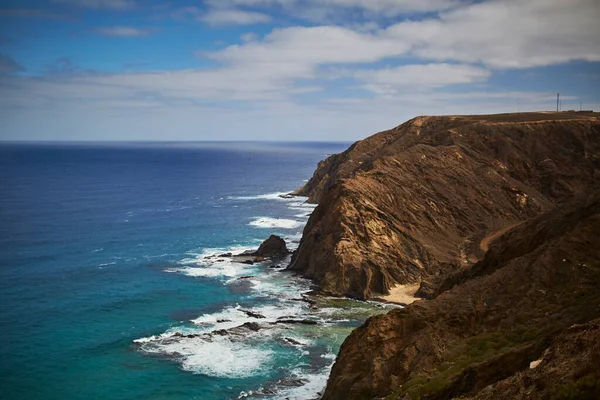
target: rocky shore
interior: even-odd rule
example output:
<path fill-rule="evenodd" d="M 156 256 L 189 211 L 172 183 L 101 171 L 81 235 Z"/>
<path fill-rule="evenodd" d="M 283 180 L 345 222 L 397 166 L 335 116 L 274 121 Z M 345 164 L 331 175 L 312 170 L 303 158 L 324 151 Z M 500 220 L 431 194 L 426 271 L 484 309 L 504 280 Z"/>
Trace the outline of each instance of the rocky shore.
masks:
<path fill-rule="evenodd" d="M 600 308 L 600 121 L 594 113 L 563 112 L 441 117 L 419 117 L 358 142 L 345 151 L 320 163 L 311 180 L 296 192 L 319 204 L 310 218 L 289 269 L 315 280 L 324 293 L 361 299 L 382 298 L 411 305 L 368 320 L 345 340 L 329 379 L 324 399 L 444 399 L 465 396 L 471 398 L 600 398 L 600 352 L 598 347 Z"/>

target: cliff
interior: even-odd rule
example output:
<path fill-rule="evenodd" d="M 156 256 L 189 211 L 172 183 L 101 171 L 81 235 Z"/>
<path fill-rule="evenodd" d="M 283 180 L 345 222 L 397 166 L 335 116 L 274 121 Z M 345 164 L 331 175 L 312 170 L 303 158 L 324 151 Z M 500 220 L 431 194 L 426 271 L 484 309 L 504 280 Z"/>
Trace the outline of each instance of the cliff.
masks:
<path fill-rule="evenodd" d="M 448 273 L 460 274 L 482 259 L 486 249 L 481 242 L 487 237 L 489 241 L 511 227 L 552 210 L 600 180 L 600 122 L 594 113 L 523 113 L 481 116 L 417 117 L 391 130 L 379 133 L 356 143 L 343 153 L 332 156 L 320 163 L 311 180 L 296 192 L 319 204 L 310 218 L 290 268 L 316 281 L 324 293 L 366 299 L 385 294 L 396 285 L 424 281 L 421 293 L 432 298 L 440 288 L 441 280 L 450 287 L 464 278 L 457 275 L 447 281 Z"/>
<path fill-rule="evenodd" d="M 462 396 L 478 399 L 600 399 L 600 187 L 586 195 L 581 195 L 519 226 L 492 243 L 483 260 L 468 268 L 450 284 L 442 282 L 445 288 L 435 288 L 432 298 L 370 319 L 347 338 L 333 367 L 323 399 L 448 399 Z"/>

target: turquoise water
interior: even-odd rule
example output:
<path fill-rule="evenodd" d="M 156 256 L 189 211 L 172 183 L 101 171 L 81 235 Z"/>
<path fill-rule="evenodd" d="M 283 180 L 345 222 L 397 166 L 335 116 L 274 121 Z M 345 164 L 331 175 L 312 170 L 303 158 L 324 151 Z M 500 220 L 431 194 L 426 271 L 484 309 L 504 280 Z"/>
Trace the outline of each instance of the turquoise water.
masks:
<path fill-rule="evenodd" d="M 328 154 L 344 150 L 346 143 L 136 144 L 0 145 L 0 323 L 2 399 L 158 399 L 307 398 L 318 396 L 339 345 L 351 328 L 381 308 L 357 302 L 338 303 L 324 299 L 316 310 L 300 298 L 310 289 L 310 283 L 266 264 L 244 265 L 212 255 L 255 248 L 272 233 L 285 237 L 292 248 L 296 245 L 312 207 L 299 198 L 283 199 L 276 194 L 296 189 L 311 175 L 317 163 Z M 280 317 L 315 320 L 318 325 L 274 324 Z M 249 321 L 262 325 L 258 331 L 233 329 Z M 263 318 L 250 317 L 246 311 L 260 314 Z M 223 335 L 213 333 L 219 330 L 231 330 Z"/>

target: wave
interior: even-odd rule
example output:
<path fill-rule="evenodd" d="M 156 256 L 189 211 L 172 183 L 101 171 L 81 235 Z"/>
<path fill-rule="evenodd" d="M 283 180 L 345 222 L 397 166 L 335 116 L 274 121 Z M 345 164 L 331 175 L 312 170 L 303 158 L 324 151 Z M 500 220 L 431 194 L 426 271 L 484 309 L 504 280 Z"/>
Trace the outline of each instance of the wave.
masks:
<path fill-rule="evenodd" d="M 230 200 L 275 200 L 289 203 L 289 209 L 314 209 L 317 205 L 312 203 L 308 203 L 308 197 L 300 196 L 290 195 L 290 192 L 274 192 L 276 193 L 271 193 L 249 196 L 228 196 L 227 199 Z"/>
<path fill-rule="evenodd" d="M 201 331 L 209 331 L 213 329 L 228 329 L 239 326 L 247 322 L 255 322 L 259 319 L 261 323 L 268 323 L 277 321 L 280 318 L 293 316 L 296 318 L 308 318 L 306 310 L 300 302 L 288 302 L 278 305 L 264 305 L 245 309 L 239 305 L 232 307 L 228 307 L 218 312 L 210 314 L 204 314 L 190 321 L 203 330 Z M 257 318 L 250 315 L 257 315 L 264 318 Z"/>
<path fill-rule="evenodd" d="M 99 264 L 98 267 L 108 266 L 112 265 L 116 265 L 116 262 L 114 261 L 110 262 L 108 262 Z"/>
<path fill-rule="evenodd" d="M 226 308 L 216 313 L 202 315 L 192 321 L 193 327 L 172 328 L 160 335 L 151 336 L 134 340 L 143 352 L 171 357 L 178 362 L 183 370 L 218 378 L 245 378 L 269 373 L 275 351 L 272 347 L 275 339 L 281 341 L 283 337 L 292 339 L 289 344 L 298 350 L 313 343 L 309 340 L 283 326 L 271 324 L 279 319 L 295 315 L 299 318 L 308 318 L 305 307 L 298 303 L 289 303 L 283 304 L 266 305 L 245 309 L 238 305 Z M 241 334 L 223 335 L 221 332 L 239 327 L 248 322 L 260 323 L 263 328 L 256 332 L 245 331 Z"/>
<path fill-rule="evenodd" d="M 228 264 L 210 266 L 192 267 L 170 268 L 165 270 L 165 272 L 174 273 L 180 273 L 187 276 L 194 277 L 228 277 L 230 278 L 235 277 L 244 273 L 245 268 L 240 264 L 226 263 Z"/>
<path fill-rule="evenodd" d="M 271 193 L 249 196 L 228 196 L 227 199 L 234 200 L 272 200 L 289 201 L 293 201 L 296 197 L 287 197 L 291 192 L 274 192 L 276 193 Z"/>
<path fill-rule="evenodd" d="M 288 365 L 283 382 L 278 378 L 272 381 L 269 391 L 258 390 L 248 392 L 248 397 L 301 399 L 318 397 L 325 386 L 328 374 L 335 357 L 330 347 L 324 348 L 321 337 L 325 335 L 337 335 L 339 323 L 343 335 L 348 321 L 343 312 L 338 313 L 332 309 L 315 309 L 311 300 L 303 298 L 313 288 L 310 281 L 275 268 L 268 268 L 272 263 L 249 265 L 235 262 L 229 257 L 219 257 L 227 253 L 238 254 L 256 247 L 263 239 L 247 240 L 248 246 L 234 246 L 226 248 L 208 248 L 190 252 L 174 266 L 165 271 L 189 276 L 219 279 L 235 293 L 244 293 L 239 304 L 231 304 L 218 311 L 199 315 L 189 321 L 170 328 L 161 334 L 133 340 L 142 352 L 167 356 L 180 365 L 183 370 L 218 378 L 246 378 L 256 376 L 271 376 L 276 365 Z M 257 215 L 247 224 L 256 228 L 284 230 L 282 235 L 291 249 L 296 248 L 308 216 L 316 206 L 299 197 L 282 197 L 287 191 L 249 196 L 231 196 L 221 200 L 249 201 L 260 200 L 276 201 L 291 211 L 271 217 Z M 314 320 L 317 325 L 293 324 L 287 320 L 297 321 Z M 222 204 L 227 207 L 233 206 L 231 202 Z M 281 260 L 281 264 L 288 263 L 289 259 Z M 323 360 L 314 363 L 315 357 Z M 347 318 L 355 319 L 354 315 Z"/>
<path fill-rule="evenodd" d="M 298 228 L 304 225 L 304 222 L 289 219 L 285 219 L 266 217 L 257 217 L 248 224 L 260 228 L 270 228 L 289 229 L 293 229 Z"/>
<path fill-rule="evenodd" d="M 164 355 L 172 357 L 179 361 L 182 369 L 190 372 L 220 378 L 246 378 L 263 374 L 268 370 L 273 354 L 272 350 L 251 344 L 233 341 L 225 337 L 213 336 L 208 340 L 201 337 L 184 338 L 180 340 L 156 340 L 136 341 L 142 344 L 142 350 L 147 353 Z"/>
<path fill-rule="evenodd" d="M 205 249 L 199 253 L 187 253 L 192 257 L 187 257 L 179 261 L 181 267 L 177 267 L 165 269 L 165 272 L 174 273 L 180 273 L 192 277 L 208 277 L 212 278 L 221 277 L 232 278 L 243 275 L 247 275 L 255 268 L 248 265 L 234 262 L 228 257 L 219 257 L 220 255 L 228 253 L 235 254 L 239 254 L 251 249 L 249 246 L 232 246 L 228 248 L 209 248 Z"/>
<path fill-rule="evenodd" d="M 303 382 L 303 385 L 296 387 L 289 388 L 278 391 L 276 399 L 284 398 L 291 399 L 319 399 L 326 385 L 329 374 L 333 365 L 333 361 L 326 367 L 322 370 L 315 373 L 306 373 L 298 369 L 292 371 L 291 378 Z M 333 360 L 335 360 L 335 355 L 333 355 Z"/>
<path fill-rule="evenodd" d="M 289 205 L 289 208 L 292 209 L 313 209 L 317 207 L 317 204 L 311 203 L 309 203 L 305 201 L 297 202 L 299 201 L 295 201 Z"/>

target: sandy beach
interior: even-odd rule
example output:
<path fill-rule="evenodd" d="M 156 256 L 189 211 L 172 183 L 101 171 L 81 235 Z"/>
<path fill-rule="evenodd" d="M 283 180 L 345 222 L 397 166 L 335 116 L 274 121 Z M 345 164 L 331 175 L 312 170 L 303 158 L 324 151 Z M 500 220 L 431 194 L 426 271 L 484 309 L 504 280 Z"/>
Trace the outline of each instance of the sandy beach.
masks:
<path fill-rule="evenodd" d="M 422 299 L 415 297 L 415 292 L 419 289 L 420 283 L 413 283 L 415 284 L 397 285 L 391 289 L 389 295 L 378 297 L 383 301 L 405 305 L 409 304 Z"/>

